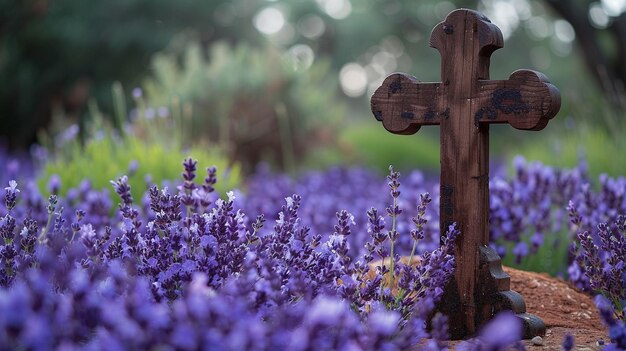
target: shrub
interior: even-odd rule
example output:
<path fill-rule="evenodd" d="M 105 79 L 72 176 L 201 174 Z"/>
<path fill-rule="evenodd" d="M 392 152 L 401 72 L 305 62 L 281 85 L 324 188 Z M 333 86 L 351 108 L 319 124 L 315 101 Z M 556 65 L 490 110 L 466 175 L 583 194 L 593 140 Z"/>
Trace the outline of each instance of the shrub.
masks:
<path fill-rule="evenodd" d="M 588 163 L 588 171 L 593 180 L 604 173 L 615 177 L 626 174 L 626 158 L 622 155 L 626 144 L 620 133 L 623 128 L 619 124 L 614 127 L 604 127 L 588 123 L 582 123 L 570 128 L 562 127 L 551 135 L 547 142 L 538 140 L 534 137 L 524 143 L 522 149 L 518 148 L 513 152 L 524 154 L 527 159 L 534 160 L 560 168 L 567 168 L 574 167 L 584 160 Z"/>
<path fill-rule="evenodd" d="M 0 62 L 0 137 L 6 137 L 13 147 L 26 147 L 34 141 L 35 131 L 46 126 L 54 109 L 62 108 L 75 117 L 80 117 L 85 111 L 88 97 L 96 97 L 108 113 L 114 111 L 109 96 L 111 83 L 115 80 L 120 80 L 126 84 L 137 84 L 147 74 L 150 55 L 164 49 L 170 41 L 182 31 L 192 32 L 208 40 L 219 38 L 258 40 L 260 36 L 252 26 L 242 26 L 240 21 L 225 22 L 213 20 L 217 14 L 229 9 L 230 1 L 222 0 L 205 1 L 187 0 L 172 2 L 141 0 L 129 2 L 125 0 L 114 0 L 90 5 L 80 0 L 58 0 L 53 2 L 37 3 L 5 1 L 0 2 L 0 19 L 3 34 L 0 40 L 0 51 L 2 55 Z M 254 11 L 246 17 L 250 21 Z"/>
<path fill-rule="evenodd" d="M 73 124 L 50 134 L 41 131 L 39 138 L 42 145 L 34 147 L 36 159 L 41 163 L 41 170 L 38 174 L 37 181 L 40 191 L 66 195 L 69 189 L 78 187 L 84 182 L 89 182 L 91 187 L 102 190 L 109 187 L 110 181 L 126 174 L 133 189 L 133 196 L 138 199 L 152 183 L 162 185 L 164 181 L 178 179 L 180 175 L 180 160 L 191 153 L 207 164 L 214 164 L 219 172 L 218 176 L 223 180 L 218 186 L 219 193 L 224 195 L 226 190 L 238 187 L 240 183 L 240 166 L 226 157 L 224 152 L 217 146 L 198 143 L 191 147 L 183 147 L 184 140 L 180 128 L 180 122 L 166 110 L 155 111 L 149 123 L 142 123 L 136 119 L 128 122 L 126 115 L 126 101 L 121 83 L 115 83 L 112 87 L 113 102 L 116 107 L 115 124 L 107 121 L 94 99 L 90 104 L 89 120 L 81 126 Z"/>
<path fill-rule="evenodd" d="M 41 193 L 51 192 L 66 196 L 70 188 L 77 188 L 85 181 L 89 181 L 94 189 L 104 189 L 109 188 L 111 180 L 126 174 L 133 191 L 134 198 L 139 199 L 150 185 L 155 184 L 161 185 L 164 181 L 178 179 L 180 175 L 180 160 L 188 152 L 194 155 L 205 164 L 213 164 L 217 166 L 219 178 L 223 181 L 217 186 L 220 194 L 224 195 L 228 189 L 232 189 L 240 184 L 240 171 L 237 165 L 231 166 L 229 162 L 217 148 L 209 148 L 195 147 L 190 150 L 185 151 L 173 145 L 169 147 L 158 143 L 153 144 L 134 138 L 128 138 L 118 139 L 110 136 L 88 141 L 82 148 L 78 144 L 67 149 L 65 155 L 49 161 L 44 164 L 37 181 Z"/>
<path fill-rule="evenodd" d="M 185 116 L 185 134 L 189 141 L 204 140 L 217 144 L 229 152 L 229 157 L 242 163 L 245 169 L 250 169 L 261 160 L 269 161 L 287 168 L 292 169 L 300 158 L 317 145 L 320 135 L 334 131 L 328 125 L 340 123 L 344 113 L 344 105 L 336 98 L 336 81 L 329 78 L 330 62 L 307 57 L 301 62 L 297 57 L 282 53 L 268 45 L 258 48 L 243 43 L 233 47 L 225 43 L 214 43 L 206 53 L 198 43 L 188 43 L 182 54 L 166 51 L 153 56 L 153 75 L 145 81 L 145 104 L 155 106 L 167 106 L 173 114 Z"/>

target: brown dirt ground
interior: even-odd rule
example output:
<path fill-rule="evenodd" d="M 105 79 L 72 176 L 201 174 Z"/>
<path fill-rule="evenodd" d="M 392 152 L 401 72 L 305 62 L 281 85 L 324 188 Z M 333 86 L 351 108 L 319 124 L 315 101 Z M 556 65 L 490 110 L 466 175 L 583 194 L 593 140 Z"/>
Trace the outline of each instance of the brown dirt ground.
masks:
<path fill-rule="evenodd" d="M 511 289 L 521 294 L 526 304 L 527 312 L 539 316 L 543 320 L 546 326 L 546 334 L 542 339 L 543 344 L 539 346 L 533 345 L 530 339 L 523 341 L 529 351 L 562 350 L 562 343 L 566 334 L 571 333 L 575 339 L 575 350 L 599 350 L 603 347 L 598 345 L 598 341 L 609 342 L 608 331 L 600 319 L 598 312 L 593 301 L 593 297 L 578 290 L 569 283 L 561 279 L 554 278 L 544 273 L 527 272 L 508 267 L 503 267 L 504 271 L 511 276 Z M 372 268 L 368 275 L 370 280 L 375 273 Z M 380 260 L 369 265 L 373 267 L 380 264 Z M 419 258 L 415 257 L 412 263 L 419 264 Z M 455 341 L 450 343 L 452 349 L 459 341 Z M 409 257 L 403 257 L 402 262 L 406 264 Z M 419 346 L 414 350 L 420 350 Z"/>
<path fill-rule="evenodd" d="M 530 341 L 525 341 L 528 350 L 560 350 L 563 339 L 568 332 L 575 337 L 576 350 L 598 350 L 602 348 L 596 343 L 600 340 L 608 341 L 608 331 L 602 323 L 599 316 L 592 297 L 575 289 L 572 285 L 560 279 L 553 278 L 546 274 L 521 271 L 512 268 L 504 267 L 505 271 L 511 276 L 511 289 L 521 294 L 524 298 L 528 312 L 536 315 L 543 319 L 547 328 L 546 335 L 543 339 L 543 346 L 533 346 Z"/>

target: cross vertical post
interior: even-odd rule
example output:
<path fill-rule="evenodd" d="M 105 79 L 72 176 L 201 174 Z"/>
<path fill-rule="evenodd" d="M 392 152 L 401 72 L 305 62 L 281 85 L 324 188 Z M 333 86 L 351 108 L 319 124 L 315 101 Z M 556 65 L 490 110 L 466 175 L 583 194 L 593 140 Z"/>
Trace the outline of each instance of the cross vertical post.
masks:
<path fill-rule="evenodd" d="M 560 94 L 543 74 L 529 70 L 517 70 L 506 80 L 489 80 L 490 55 L 504 44 L 500 30 L 483 15 L 473 10 L 460 9 L 452 12 L 431 33 L 430 45 L 438 50 L 441 56 L 441 82 L 421 83 L 416 78 L 400 73 L 389 75 L 371 98 L 372 112 L 388 131 L 398 134 L 414 134 L 423 125 L 440 125 L 441 159 L 440 198 L 440 227 L 442 235 L 455 222 L 462 233 L 455 244 L 456 269 L 454 279 L 446 288 L 440 308 L 449 318 L 452 338 L 461 338 L 475 333 L 479 327 L 501 310 L 513 310 L 524 322 L 524 336 L 529 337 L 545 334 L 545 326 L 539 317 L 527 314 L 523 297 L 510 289 L 510 277 L 502 271 L 499 257 L 489 246 L 489 123 L 507 123 L 518 129 L 529 130 L 542 130 L 560 109 Z"/>

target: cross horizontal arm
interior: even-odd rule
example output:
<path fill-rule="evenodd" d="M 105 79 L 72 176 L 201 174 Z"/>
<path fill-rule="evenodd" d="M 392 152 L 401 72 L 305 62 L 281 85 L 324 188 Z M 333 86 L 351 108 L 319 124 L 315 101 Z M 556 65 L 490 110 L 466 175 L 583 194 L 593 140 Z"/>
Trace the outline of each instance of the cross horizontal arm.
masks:
<path fill-rule="evenodd" d="M 439 107 L 440 83 L 422 83 L 414 77 L 400 73 L 396 73 L 387 77 L 371 98 L 371 108 L 377 120 L 381 121 L 387 130 L 396 134 L 415 134 L 422 125 L 435 125 L 440 124 L 441 118 L 445 118 L 449 114 L 448 110 L 441 111 Z"/>
<path fill-rule="evenodd" d="M 508 123 L 517 129 L 528 130 L 541 130 L 546 126 L 550 119 L 556 115 L 560 108 L 560 94 L 556 87 L 549 82 L 546 76 L 538 72 L 530 70 L 518 70 L 511 74 L 508 80 L 492 81 L 494 80 L 479 81 L 478 97 L 472 98 L 472 104 L 476 106 L 473 110 L 475 111 L 474 117 L 477 124 Z"/>

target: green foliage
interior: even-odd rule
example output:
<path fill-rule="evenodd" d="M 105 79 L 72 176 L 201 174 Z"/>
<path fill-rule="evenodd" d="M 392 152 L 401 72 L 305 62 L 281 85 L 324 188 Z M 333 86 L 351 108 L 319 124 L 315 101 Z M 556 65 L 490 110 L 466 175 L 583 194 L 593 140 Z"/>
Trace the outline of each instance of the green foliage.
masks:
<path fill-rule="evenodd" d="M 165 51 L 154 56 L 152 63 L 153 75 L 145 81 L 146 100 L 144 104 L 152 106 L 168 106 L 174 115 L 184 115 L 184 139 L 187 143 L 202 140 L 219 144 L 221 148 L 229 151 L 229 157 L 242 163 L 249 169 L 261 160 L 270 161 L 292 170 L 296 161 L 312 147 L 320 130 L 329 128 L 330 124 L 339 124 L 344 112 L 344 106 L 336 97 L 336 80 L 328 79 L 330 66 L 328 61 L 322 60 L 311 61 L 283 53 L 268 45 L 258 48 L 243 43 L 233 47 L 225 43 L 215 43 L 206 53 L 199 44 L 190 42 L 182 53 Z"/>
<path fill-rule="evenodd" d="M 134 198 L 139 198 L 149 185 L 146 180 L 159 185 L 166 181 L 180 178 L 183 169 L 182 160 L 189 156 L 198 160 L 198 168 L 197 177 L 201 179 L 205 176 L 203 167 L 216 166 L 218 170 L 217 176 L 219 181 L 216 188 L 220 194 L 239 186 L 241 181 L 240 166 L 230 161 L 222 150 L 215 146 L 197 143 L 192 147 L 183 147 L 181 142 L 180 121 L 167 114 L 156 116 L 145 125 L 125 122 L 126 102 L 121 84 L 115 82 L 112 87 L 113 102 L 116 107 L 115 121 L 123 128 L 115 129 L 105 118 L 94 99 L 89 102 L 89 119 L 82 129 L 84 144 L 77 136 L 80 128 L 75 124 L 50 136 L 46 133 L 40 133 L 39 138 L 42 144 L 51 156 L 42 167 L 37 183 L 43 193 L 47 192 L 46 185 L 52 175 L 60 175 L 62 186 L 60 190 L 63 195 L 71 188 L 75 188 L 85 179 L 89 179 L 95 188 L 110 188 L 110 181 L 127 174 Z M 59 122 L 59 129 L 63 128 L 63 123 Z M 140 105 L 139 109 L 145 112 L 145 108 Z"/>
<path fill-rule="evenodd" d="M 107 112 L 112 111 L 109 89 L 113 81 L 118 80 L 129 86 L 135 86 L 147 72 L 150 55 L 164 48 L 176 34 L 187 28 L 205 38 L 232 38 L 238 31 L 218 25 L 212 19 L 215 12 L 225 1 L 203 1 L 191 0 L 169 1 L 139 0 L 111 0 L 100 2 L 88 2 L 81 0 L 25 1 L 0 0 L 0 89 L 0 135 L 4 136 L 17 145 L 26 145 L 32 141 L 34 131 L 46 125 L 50 117 L 50 109 L 61 108 L 79 117 L 83 112 L 89 97 L 96 97 Z"/>
<path fill-rule="evenodd" d="M 378 122 L 373 121 L 353 125 L 344 131 L 340 137 L 340 145 L 349 158 L 354 161 L 375 169 L 386 170 L 391 164 L 399 170 L 419 169 L 430 172 L 438 172 L 440 165 L 439 155 L 440 157 L 439 141 L 437 137 L 425 130 L 421 130 L 418 134 L 409 136 L 395 135 L 388 132 Z"/>
<path fill-rule="evenodd" d="M 439 54 L 427 45 L 430 29 L 453 8 L 468 7 L 494 14 L 499 1 L 458 0 L 445 1 L 425 0 L 417 2 L 410 0 L 378 1 L 373 0 L 351 1 L 351 13 L 345 18 L 333 16 L 325 1 L 214 0 L 210 1 L 192 0 L 169 1 L 149 0 L 115 0 L 93 3 L 80 0 L 28 1 L 0 0 L 0 78 L 0 137 L 9 138 L 14 144 L 24 146 L 33 141 L 34 130 L 48 125 L 51 109 L 63 109 L 76 120 L 82 118 L 89 98 L 94 96 L 108 115 L 115 110 L 109 92 L 112 82 L 120 81 L 126 86 L 134 87 L 158 67 L 149 65 L 150 56 L 164 49 L 176 36 L 189 34 L 201 39 L 203 47 L 222 39 L 234 43 L 260 43 L 265 37 L 283 50 L 297 44 L 305 44 L 312 48 L 317 57 L 331 57 L 330 68 L 310 75 L 316 78 L 335 75 L 347 62 L 356 62 L 367 70 L 367 82 L 373 84 L 394 70 L 410 72 L 423 80 L 439 80 Z M 524 67 L 541 69 L 562 89 L 579 89 L 581 85 L 588 85 L 590 77 L 570 72 L 582 70 L 581 60 L 570 56 L 566 49 L 572 44 L 555 41 L 559 37 L 552 34 L 554 12 L 547 11 L 540 0 L 514 2 L 520 21 L 506 21 L 518 27 L 506 41 L 507 49 L 496 51 L 492 63 L 492 79 L 503 79 L 513 70 Z M 282 31 L 274 35 L 262 36 L 254 26 L 254 19 L 261 9 L 270 6 L 280 10 L 286 22 Z M 311 108 L 320 109 L 334 105 L 336 101 L 323 98 L 323 93 L 334 91 L 322 83 L 314 93 L 320 98 L 309 97 L 309 91 L 297 93 L 301 104 L 308 106 L 308 101 L 322 101 Z M 262 81 L 269 71 L 260 70 L 249 60 L 255 72 L 244 74 L 240 65 L 234 76 L 243 78 L 240 87 Z M 232 101 L 226 101 L 220 106 L 194 105 L 194 113 L 217 114 L 209 111 L 227 110 Z M 546 20 L 547 37 L 537 37 L 533 20 Z M 233 75 L 219 71 L 218 75 L 228 80 L 218 97 L 237 86 L 231 84 Z M 321 29 L 317 35 L 307 34 L 307 23 L 314 23 Z M 502 27 L 505 19 L 492 16 L 492 20 Z M 164 105 L 172 105 L 171 97 L 165 96 Z M 286 104 L 287 114 L 296 113 Z M 205 99 L 191 94 L 190 98 L 200 100 Z M 199 131 L 209 127 L 201 123 Z M 202 75 L 189 79 L 203 80 Z M 280 159 L 290 158 L 282 152 Z M 214 88 L 205 90 L 215 95 Z M 226 60 L 226 65 L 237 63 Z M 198 57 L 204 60 L 204 51 Z"/>
<path fill-rule="evenodd" d="M 545 243 L 538 248 L 537 252 L 523 257 L 519 263 L 515 262 L 515 258 L 513 254 L 509 254 L 502 258 L 503 265 L 527 271 L 546 273 L 552 276 L 567 275 L 569 247 L 571 240 L 568 236 L 567 230 L 562 230 L 544 236 Z M 530 248 L 530 238 L 532 233 L 528 232 L 522 236 L 522 240 L 527 243 Z M 515 243 L 510 243 L 506 245 L 508 253 L 510 253 Z"/>
<path fill-rule="evenodd" d="M 37 182 L 42 193 L 47 193 L 46 185 L 52 175 L 60 175 L 62 187 L 59 192 L 64 196 L 69 188 L 77 187 L 84 179 L 89 179 L 93 187 L 98 189 L 111 188 L 110 181 L 114 180 L 123 175 L 127 175 L 134 199 L 140 199 L 147 188 L 146 176 L 155 184 L 161 184 L 165 180 L 173 180 L 181 177 L 183 159 L 189 155 L 193 158 L 198 160 L 198 167 L 197 178 L 202 179 L 206 175 L 203 167 L 215 165 L 218 169 L 218 177 L 217 190 L 223 195 L 229 190 L 239 186 L 240 182 L 240 172 L 238 166 L 230 167 L 227 159 L 217 149 L 196 147 L 186 151 L 179 149 L 167 148 L 160 144 L 149 144 L 137 138 L 128 138 L 120 139 L 109 135 L 99 139 L 94 139 L 89 141 L 82 147 L 76 143 L 71 147 L 67 148 L 67 154 L 45 164 Z"/>
<path fill-rule="evenodd" d="M 620 176 L 626 174 L 626 143 L 623 138 L 615 137 L 612 132 L 602 127 L 594 126 L 583 123 L 564 130 L 554 131 L 548 135 L 543 135 L 540 139 L 534 136 L 524 143 L 521 149 L 518 148 L 516 152 L 523 155 L 529 161 L 537 160 L 549 165 L 561 168 L 571 168 L 577 166 L 582 160 L 588 164 L 590 179 L 597 179 L 598 175 L 605 173 L 614 176 Z"/>

